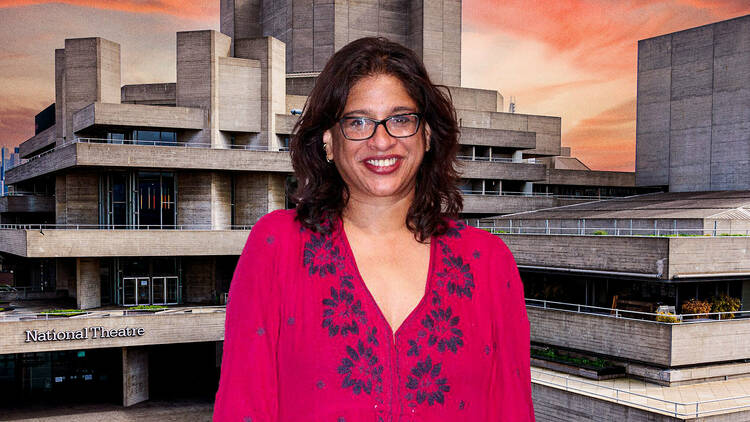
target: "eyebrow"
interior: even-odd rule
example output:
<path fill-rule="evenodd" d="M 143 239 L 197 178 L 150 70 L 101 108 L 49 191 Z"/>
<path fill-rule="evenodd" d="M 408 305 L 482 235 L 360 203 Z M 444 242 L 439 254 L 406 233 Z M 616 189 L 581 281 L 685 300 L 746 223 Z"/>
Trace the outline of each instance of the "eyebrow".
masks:
<path fill-rule="evenodd" d="M 352 110 L 346 113 L 341 117 L 352 117 L 352 115 L 364 115 L 365 117 L 373 115 L 371 111 L 366 109 L 358 109 L 356 110 Z M 402 106 L 398 106 L 390 110 L 390 115 L 400 112 L 415 113 L 416 109 L 412 107 Z"/>

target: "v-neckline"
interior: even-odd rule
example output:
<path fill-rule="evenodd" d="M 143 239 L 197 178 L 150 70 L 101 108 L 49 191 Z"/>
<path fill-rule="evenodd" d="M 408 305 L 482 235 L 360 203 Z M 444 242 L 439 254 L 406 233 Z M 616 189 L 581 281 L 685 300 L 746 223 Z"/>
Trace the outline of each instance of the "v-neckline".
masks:
<path fill-rule="evenodd" d="M 353 252 L 344 228 L 343 220 L 339 218 L 338 223 L 340 233 L 346 254 L 351 261 L 357 281 L 365 292 L 370 301 L 372 306 L 376 309 L 385 326 L 389 328 L 391 341 L 395 344 L 397 335 L 402 328 L 406 326 L 409 321 L 415 317 L 427 301 L 431 287 L 437 250 L 435 236 L 431 237 L 430 242 L 430 250 L 427 276 L 425 282 L 424 291 L 422 297 L 406 316 L 406 317 L 396 329 L 393 328 L 384 314 L 382 309 L 367 286 L 362 277 Z"/>

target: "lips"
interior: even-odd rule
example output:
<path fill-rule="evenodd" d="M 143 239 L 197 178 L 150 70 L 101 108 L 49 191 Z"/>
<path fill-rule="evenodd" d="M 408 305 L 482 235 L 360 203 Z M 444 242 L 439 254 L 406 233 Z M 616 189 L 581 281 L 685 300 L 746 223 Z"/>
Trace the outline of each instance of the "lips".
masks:
<path fill-rule="evenodd" d="M 382 175 L 391 173 L 398 169 L 402 161 L 402 157 L 395 155 L 388 155 L 390 156 L 374 157 L 368 158 L 362 161 L 366 168 L 374 173 Z"/>

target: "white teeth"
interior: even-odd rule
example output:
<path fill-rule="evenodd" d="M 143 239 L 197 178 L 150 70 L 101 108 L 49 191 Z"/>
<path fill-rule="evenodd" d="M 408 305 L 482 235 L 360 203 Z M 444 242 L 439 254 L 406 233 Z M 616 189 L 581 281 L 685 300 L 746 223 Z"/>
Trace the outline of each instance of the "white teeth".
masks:
<path fill-rule="evenodd" d="M 396 158 L 388 158 L 390 159 L 368 160 L 366 161 L 368 164 L 380 167 L 391 166 L 395 164 L 397 160 Z"/>

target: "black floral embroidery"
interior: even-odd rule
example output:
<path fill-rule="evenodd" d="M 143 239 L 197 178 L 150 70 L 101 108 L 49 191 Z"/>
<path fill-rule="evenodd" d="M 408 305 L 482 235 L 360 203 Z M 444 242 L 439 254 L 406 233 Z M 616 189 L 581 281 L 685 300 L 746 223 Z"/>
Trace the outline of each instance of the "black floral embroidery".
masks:
<path fill-rule="evenodd" d="M 417 405 L 426 402 L 431 406 L 435 403 L 444 404 L 444 393 L 450 392 L 450 387 L 447 383 L 447 378 L 440 378 L 442 363 L 433 363 L 429 355 L 423 361 L 417 362 L 416 366 L 412 369 L 405 387 L 413 391 L 413 395 L 412 393 L 407 394 L 407 399 L 416 401 Z"/>
<path fill-rule="evenodd" d="M 407 351 L 407 356 L 418 356 L 421 349 L 421 346 L 416 342 L 418 341 L 412 340 L 411 339 L 407 341 L 410 347 Z"/>
<path fill-rule="evenodd" d="M 335 287 L 330 287 L 331 297 L 323 299 L 323 304 L 325 308 L 323 312 L 323 318 L 322 326 L 329 329 L 329 336 L 334 336 L 340 333 L 343 337 L 350 333 L 355 334 L 359 333 L 358 321 L 363 324 L 366 324 L 365 314 L 362 310 L 362 305 L 360 300 L 354 301 L 354 296 L 348 289 L 342 288 L 337 290 Z"/>
<path fill-rule="evenodd" d="M 344 258 L 340 253 L 339 246 L 333 244 L 331 239 L 322 235 L 318 236 L 313 234 L 310 238 L 310 241 L 306 242 L 303 258 L 303 264 L 308 267 L 309 275 L 318 275 L 323 278 L 327 274 L 335 275 L 337 270 L 343 267 Z"/>
<path fill-rule="evenodd" d="M 351 387 L 354 394 L 360 394 L 362 391 L 370 395 L 374 389 L 377 393 L 381 391 L 383 365 L 379 364 L 377 358 L 373 352 L 372 348 L 367 346 L 359 339 L 356 349 L 350 346 L 346 347 L 347 356 L 342 359 L 342 363 L 338 370 L 339 374 L 344 375 L 342 386 L 345 388 Z"/>
<path fill-rule="evenodd" d="M 437 273 L 438 278 L 438 283 L 441 287 L 444 286 L 451 295 L 455 294 L 459 297 L 464 297 L 471 298 L 474 285 L 473 275 L 469 264 L 464 262 L 462 256 L 455 256 L 450 249 L 445 243 L 441 242 L 444 255 L 443 261 L 444 269 Z"/>
<path fill-rule="evenodd" d="M 457 326 L 459 322 L 459 317 L 452 314 L 452 310 L 449 306 L 447 309 L 433 309 L 422 321 L 422 325 L 430 331 L 428 342 L 428 346 L 437 346 L 438 351 L 442 352 L 449 350 L 455 353 L 459 347 L 464 345 L 462 332 Z"/>

